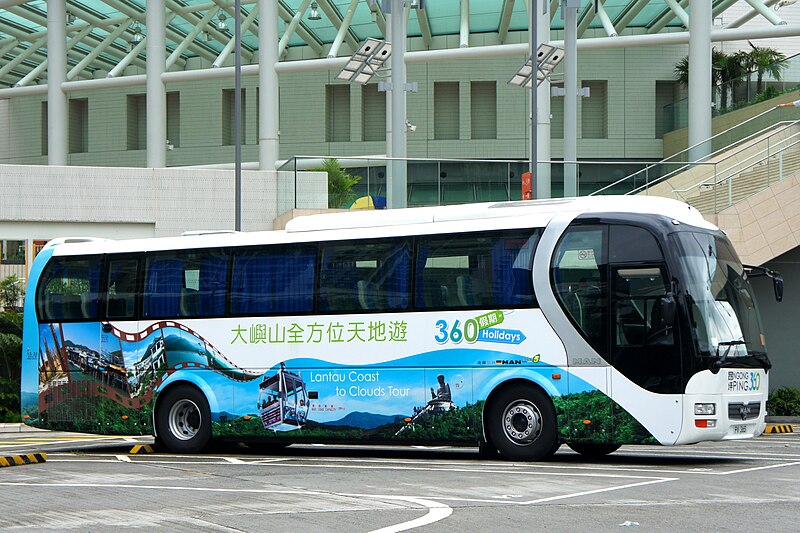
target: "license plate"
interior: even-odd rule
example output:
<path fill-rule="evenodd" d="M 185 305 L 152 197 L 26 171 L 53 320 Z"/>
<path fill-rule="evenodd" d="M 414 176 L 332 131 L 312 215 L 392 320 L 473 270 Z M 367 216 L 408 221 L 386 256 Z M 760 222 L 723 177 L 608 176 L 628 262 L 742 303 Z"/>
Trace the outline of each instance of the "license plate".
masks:
<path fill-rule="evenodd" d="M 733 434 L 744 434 L 748 432 L 747 429 L 747 425 L 734 425 L 733 424 L 732 429 Z"/>

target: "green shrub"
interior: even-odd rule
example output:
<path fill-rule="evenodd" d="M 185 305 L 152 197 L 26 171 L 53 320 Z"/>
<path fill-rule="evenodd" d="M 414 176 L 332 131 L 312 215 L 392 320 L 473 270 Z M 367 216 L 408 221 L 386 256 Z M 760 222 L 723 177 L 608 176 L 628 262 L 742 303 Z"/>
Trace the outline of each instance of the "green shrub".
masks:
<path fill-rule="evenodd" d="M 767 408 L 769 416 L 800 416 L 800 389 L 792 387 L 783 387 L 770 393 L 768 400 L 768 404 Z"/>
<path fill-rule="evenodd" d="M 10 312 L 2 312 L 0 316 L 0 422 L 20 422 L 20 374 L 22 339 L 22 313 Z"/>

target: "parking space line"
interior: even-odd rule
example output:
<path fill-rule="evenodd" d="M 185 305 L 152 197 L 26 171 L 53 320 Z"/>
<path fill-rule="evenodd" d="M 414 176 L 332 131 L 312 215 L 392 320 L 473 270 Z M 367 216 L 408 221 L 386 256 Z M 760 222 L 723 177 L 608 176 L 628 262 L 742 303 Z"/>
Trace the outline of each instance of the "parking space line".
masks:
<path fill-rule="evenodd" d="M 353 495 L 341 494 L 344 496 L 350 496 L 362 498 L 367 497 L 382 500 L 389 500 L 410 502 L 428 508 L 428 513 L 421 517 L 413 520 L 371 531 L 370 533 L 393 533 L 415 528 L 426 526 L 444 519 L 450 516 L 454 512 L 452 508 L 444 504 L 432 500 L 413 497 L 381 495 Z"/>
<path fill-rule="evenodd" d="M 800 461 L 797 462 L 787 463 L 757 467 L 743 469 L 732 471 L 727 472 L 715 473 L 717 475 L 729 475 L 755 471 L 786 467 L 791 466 L 795 466 L 800 465 Z"/>

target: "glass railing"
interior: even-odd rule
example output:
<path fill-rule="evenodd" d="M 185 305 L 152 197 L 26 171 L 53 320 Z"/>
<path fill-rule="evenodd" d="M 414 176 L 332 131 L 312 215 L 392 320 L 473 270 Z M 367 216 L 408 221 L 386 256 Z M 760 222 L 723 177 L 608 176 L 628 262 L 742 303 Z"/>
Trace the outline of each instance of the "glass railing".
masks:
<path fill-rule="evenodd" d="M 522 198 L 522 174 L 528 171 L 528 160 L 488 160 L 403 158 L 406 163 L 407 203 L 408 207 L 457 204 L 492 201 L 518 200 Z M 584 160 L 579 162 L 539 161 L 539 172 L 550 173 L 551 197 L 563 197 L 565 169 L 576 174 L 578 195 L 586 195 L 603 187 L 606 194 L 625 194 L 659 179 L 661 175 L 687 164 L 679 162 L 653 166 L 652 161 L 608 161 Z M 292 208 L 314 207 L 309 198 L 321 190 L 318 183 L 315 187 L 304 174 L 309 171 L 320 170 L 323 163 L 330 156 L 295 156 L 278 169 L 278 197 L 280 214 Z M 341 157 L 336 160 L 349 174 L 361 178 L 352 189 L 351 199 L 366 196 L 386 197 L 388 175 L 391 170 L 392 158 L 378 157 Z M 638 177 L 625 181 L 619 179 L 632 174 Z M 349 207 L 346 201 L 344 205 L 331 207 Z"/>
<path fill-rule="evenodd" d="M 800 53 L 780 62 L 780 81 L 769 73 L 769 68 L 765 70 L 760 85 L 757 78 L 757 71 L 716 86 L 712 90 L 712 96 L 713 116 L 718 116 L 750 106 L 776 97 L 800 88 Z M 664 133 L 688 127 L 688 98 L 684 98 L 662 108 L 664 129 Z"/>

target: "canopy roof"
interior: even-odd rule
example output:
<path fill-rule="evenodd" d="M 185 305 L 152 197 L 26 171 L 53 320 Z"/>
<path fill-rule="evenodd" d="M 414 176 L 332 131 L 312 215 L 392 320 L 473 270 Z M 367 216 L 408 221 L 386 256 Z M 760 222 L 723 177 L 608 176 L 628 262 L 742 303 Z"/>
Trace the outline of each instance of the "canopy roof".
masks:
<path fill-rule="evenodd" d="M 132 66 L 145 67 L 146 48 L 141 43 L 146 39 L 145 14 L 146 0 L 67 0 L 67 57 L 68 79 L 87 79 L 104 75 L 127 58 Z M 279 5 L 278 34 L 282 36 L 279 48 L 284 57 L 292 47 L 307 47 L 301 57 L 349 56 L 361 41 L 369 37 L 385 38 L 386 22 L 380 0 L 277 0 Z M 469 9 L 462 10 L 462 0 L 409 0 L 414 6 L 409 11 L 408 36 L 421 38 L 421 48 L 435 49 L 461 46 L 458 39 L 441 37 L 471 34 L 494 35 L 494 43 L 503 44 L 512 33 L 528 30 L 527 0 L 464 0 Z M 168 69 L 202 68 L 212 63 L 218 66 L 230 61 L 234 24 L 234 2 L 230 0 L 166 0 L 167 16 L 166 46 L 168 56 L 178 50 L 168 61 Z M 32 85 L 46 78 L 46 69 L 41 66 L 46 57 L 47 0 L 0 0 L 0 86 Z M 605 37 L 637 29 L 636 33 L 658 33 L 666 30 L 686 32 L 688 0 L 600 0 L 596 9 L 594 0 L 581 0 L 578 22 L 578 36 L 585 38 L 587 28 L 601 28 Z M 259 18 L 256 0 L 242 0 L 242 55 L 245 62 L 257 62 Z M 549 0 L 549 14 L 553 31 L 563 29 L 558 0 Z M 738 0 L 713 0 L 713 16 L 717 17 Z M 783 23 L 768 7 L 778 1 L 747 0 L 774 14 L 772 24 Z M 186 63 L 193 58 L 202 58 L 205 62 Z M 348 22 L 348 11 L 352 7 L 354 13 Z M 765 16 L 763 9 L 754 10 Z"/>

